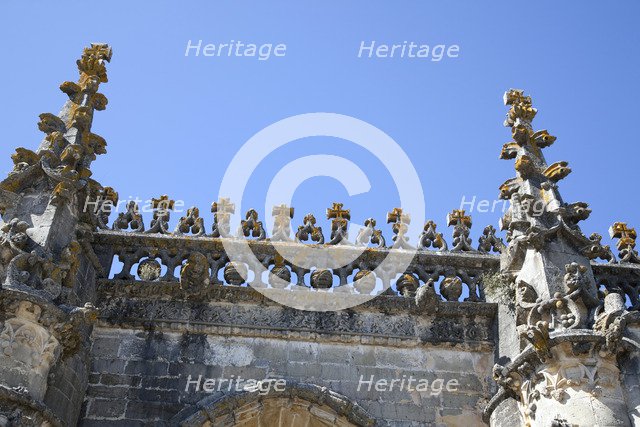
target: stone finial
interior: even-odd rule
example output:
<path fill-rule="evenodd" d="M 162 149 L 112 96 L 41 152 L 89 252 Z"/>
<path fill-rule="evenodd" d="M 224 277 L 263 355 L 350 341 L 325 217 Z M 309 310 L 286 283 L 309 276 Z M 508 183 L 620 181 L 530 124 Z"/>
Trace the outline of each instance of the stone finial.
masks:
<path fill-rule="evenodd" d="M 100 190 L 97 207 L 95 214 L 96 222 L 99 229 L 107 230 L 109 228 L 107 224 L 114 207 L 118 205 L 119 195 L 112 187 L 105 187 Z"/>
<path fill-rule="evenodd" d="M 409 237 L 406 236 L 411 219 L 410 214 L 404 213 L 402 208 L 395 208 L 387 214 L 387 223 L 392 223 L 392 230 L 394 234 L 393 239 L 393 248 L 410 249 L 415 249 L 408 243 Z"/>
<path fill-rule="evenodd" d="M 230 237 L 230 223 L 231 215 L 235 213 L 235 204 L 232 203 L 229 198 L 220 198 L 217 202 L 213 202 L 211 208 L 211 212 L 214 213 L 214 222 L 212 228 L 212 236 L 216 238 L 219 237 Z"/>
<path fill-rule="evenodd" d="M 113 221 L 112 229 L 118 231 L 125 231 L 130 227 L 132 232 L 143 232 L 145 227 L 144 226 L 142 215 L 139 212 L 139 207 L 135 201 L 129 201 L 126 206 L 126 212 L 119 213 L 117 218 Z"/>
<path fill-rule="evenodd" d="M 455 209 L 447 215 L 447 226 L 454 226 L 453 239 L 453 246 L 452 251 L 473 251 L 472 245 L 472 241 L 469 237 L 472 221 L 471 216 L 466 215 L 464 210 L 457 210 Z"/>
<path fill-rule="evenodd" d="M 93 43 L 88 47 L 84 48 L 82 56 L 77 62 L 78 69 L 81 75 L 85 74 L 85 75 L 98 78 L 100 82 L 104 83 L 108 82 L 105 62 L 110 62 L 112 55 L 112 48 L 107 44 L 97 43 Z"/>
<path fill-rule="evenodd" d="M 508 127 L 512 127 L 518 123 L 518 121 L 523 121 L 530 125 L 530 123 L 534 118 L 537 113 L 536 109 L 532 107 L 532 100 L 530 96 L 525 96 L 523 90 L 517 89 L 511 89 L 504 93 L 504 104 L 511 106 L 506 118 L 504 125 Z"/>
<path fill-rule="evenodd" d="M 431 247 L 440 251 L 444 251 L 448 250 L 448 246 L 446 242 L 443 237 L 442 233 L 439 233 L 435 230 L 437 229 L 437 225 L 434 221 L 430 220 L 425 223 L 424 228 L 419 238 L 418 250 L 423 250 L 428 249 Z"/>
<path fill-rule="evenodd" d="M 266 232 L 261 221 L 259 221 L 259 217 L 258 212 L 254 209 L 250 209 L 245 215 L 245 220 L 242 220 L 237 233 L 238 237 L 252 237 L 258 240 L 266 240 Z"/>
<path fill-rule="evenodd" d="M 196 236 L 201 236 L 205 234 L 204 219 L 199 216 L 199 209 L 196 207 L 192 207 L 187 210 L 186 216 L 181 217 L 175 230 L 174 234 L 179 235 L 186 234 L 190 232 Z"/>
<path fill-rule="evenodd" d="M 297 231 L 295 235 L 296 242 L 302 242 L 310 240 L 319 244 L 324 244 L 324 238 L 322 228 L 316 225 L 316 220 L 313 214 L 307 214 L 303 220 L 303 225 L 299 226 Z"/>
<path fill-rule="evenodd" d="M 640 263 L 640 258 L 637 250 L 635 250 L 637 234 L 635 228 L 628 227 L 627 223 L 617 222 L 610 227 L 609 232 L 611 238 L 619 239 L 617 246 L 619 253 L 620 262 Z"/>
<path fill-rule="evenodd" d="M 369 243 L 378 245 L 378 247 L 385 247 L 386 243 L 385 239 L 382 234 L 381 230 L 376 229 L 376 220 L 372 218 L 367 218 L 364 223 L 365 227 L 360 230 L 356 238 L 356 245 L 365 246 L 369 244 Z"/>
<path fill-rule="evenodd" d="M 331 208 L 327 208 L 326 213 L 327 219 L 330 219 L 332 224 L 331 231 L 331 240 L 327 244 L 332 244 L 347 243 L 348 235 L 347 225 L 350 218 L 350 210 L 346 209 L 343 209 L 343 204 L 334 202 Z"/>
<path fill-rule="evenodd" d="M 492 251 L 501 253 L 505 248 L 504 241 L 496 236 L 496 229 L 492 225 L 488 225 L 483 231 L 483 235 L 479 238 L 479 242 L 478 251 L 488 253 Z"/>
<path fill-rule="evenodd" d="M 145 233 L 153 233 L 168 234 L 169 230 L 170 210 L 173 210 L 175 202 L 166 195 L 163 195 L 158 198 L 152 198 L 153 216 L 150 227 Z"/>
<path fill-rule="evenodd" d="M 274 218 L 274 223 L 271 240 L 274 241 L 290 241 L 292 240 L 290 236 L 291 232 L 291 220 L 294 215 L 294 208 L 283 204 L 273 207 L 272 214 Z"/>

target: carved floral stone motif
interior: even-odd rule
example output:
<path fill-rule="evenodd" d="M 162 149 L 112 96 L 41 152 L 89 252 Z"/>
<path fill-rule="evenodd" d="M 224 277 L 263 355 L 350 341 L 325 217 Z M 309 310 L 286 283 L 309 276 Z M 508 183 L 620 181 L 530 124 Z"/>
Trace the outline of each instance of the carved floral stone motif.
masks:
<path fill-rule="evenodd" d="M 471 238 L 469 238 L 470 230 L 472 224 L 471 217 L 465 214 L 465 210 L 454 210 L 447 215 L 447 226 L 454 226 L 453 237 L 453 247 L 451 250 L 455 252 L 460 251 L 473 251 Z"/>
<path fill-rule="evenodd" d="M 201 291 L 209 285 L 209 264 L 206 256 L 198 252 L 192 252 L 189 256 L 180 273 L 180 287 L 188 294 L 195 294 Z"/>
<path fill-rule="evenodd" d="M 0 334 L 0 369 L 3 379 L 3 383 L 10 387 L 24 387 L 34 399 L 42 400 L 46 389 L 49 370 L 56 361 L 60 354 L 60 348 L 58 340 L 45 328 L 38 323 L 41 313 L 41 308 L 37 305 L 27 301 L 22 301 L 19 305 L 14 317 L 5 321 Z"/>
<path fill-rule="evenodd" d="M 137 273 L 141 280 L 148 281 L 154 281 L 159 279 L 161 271 L 161 265 L 157 260 L 149 258 L 140 262 L 139 267 L 138 265 Z"/>

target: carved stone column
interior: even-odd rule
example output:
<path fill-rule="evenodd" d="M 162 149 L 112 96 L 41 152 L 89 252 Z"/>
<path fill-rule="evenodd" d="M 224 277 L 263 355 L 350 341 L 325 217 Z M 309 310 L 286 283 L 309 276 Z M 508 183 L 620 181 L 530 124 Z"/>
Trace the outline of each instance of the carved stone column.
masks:
<path fill-rule="evenodd" d="M 619 295 L 601 301 L 589 260 L 597 258 L 613 261 L 611 250 L 601 245 L 596 237 L 586 238 L 577 224 L 588 217 L 590 212 L 586 203 L 565 203 L 559 193 L 557 183 L 571 172 L 567 162 L 558 162 L 548 167 L 541 150 L 557 140 L 546 131 L 534 131 L 531 122 L 538 111 L 532 107 L 531 99 L 519 90 L 510 90 L 505 95 L 505 102 L 510 108 L 505 125 L 512 128 L 513 141 L 503 145 L 501 159 L 515 159 L 516 177 L 505 182 L 501 187 L 501 197 L 511 201 L 511 206 L 501 222 L 501 228 L 507 232 L 508 248 L 503 252 L 501 263 L 503 285 L 512 289 L 515 300 L 515 313 L 509 315 L 501 308 L 499 317 L 500 329 L 499 364 L 494 367 L 494 377 L 500 389 L 485 411 L 485 420 L 495 427 L 518 424 L 530 426 L 559 426 L 588 425 L 631 426 L 623 390 L 618 359 L 624 350 L 611 330 L 614 320 L 626 313 Z"/>
<path fill-rule="evenodd" d="M 111 59 L 111 50 L 108 45 L 94 44 L 85 49 L 77 63 L 80 76 L 78 82 L 65 82 L 59 87 L 69 98 L 59 116 L 48 113 L 41 114 L 38 126 L 46 135 L 37 151 L 19 147 L 13 156 L 14 168 L 0 184 L 0 211 L 2 215 L 0 244 L 0 425 L 68 425 L 76 422 L 83 396 L 66 396 L 57 382 L 71 382 L 74 390 L 84 393 L 87 373 L 75 372 L 88 348 L 90 326 L 96 314 L 92 304 L 92 278 L 101 267 L 85 240 L 89 232 L 99 224 L 99 216 L 94 212 L 85 210 L 87 200 L 95 204 L 101 193 L 110 193 L 91 178 L 90 165 L 97 155 L 105 152 L 106 141 L 91 131 L 94 111 L 105 109 L 107 98 L 97 91 L 100 83 L 107 81 L 105 64 Z"/>

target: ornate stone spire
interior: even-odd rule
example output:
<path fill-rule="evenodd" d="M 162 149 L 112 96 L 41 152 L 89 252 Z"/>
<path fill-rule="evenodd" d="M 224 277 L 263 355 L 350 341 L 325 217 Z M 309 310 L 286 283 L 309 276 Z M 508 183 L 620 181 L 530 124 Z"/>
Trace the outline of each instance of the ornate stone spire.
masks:
<path fill-rule="evenodd" d="M 583 379 L 573 380 L 568 371 L 577 367 L 584 370 L 584 376 L 597 377 L 619 371 L 614 359 L 602 352 L 592 329 L 595 312 L 599 304 L 596 284 L 590 262 L 595 257 L 609 258 L 609 249 L 601 246 L 598 236 L 588 239 L 577 224 L 588 217 L 591 212 L 585 202 L 566 204 L 559 194 L 557 183 L 571 172 L 566 161 L 548 165 L 541 151 L 557 140 L 545 130 L 535 132 L 531 123 L 537 112 L 529 96 L 525 96 L 522 90 L 511 89 L 504 95 L 504 102 L 510 107 L 505 123 L 511 130 L 513 140 L 503 146 L 500 158 L 515 160 L 516 177 L 508 180 L 500 187 L 500 197 L 511 200 L 511 205 L 501 222 L 501 228 L 507 231 L 509 245 L 501 254 L 502 279 L 515 291 L 515 314 L 501 308 L 498 321 L 502 332 L 499 356 L 513 361 L 506 366 L 496 365 L 493 378 L 504 388 L 489 406 L 492 426 L 511 425 L 496 415 L 510 406 L 508 393 L 517 398 L 521 424 L 533 426 L 555 425 L 557 413 L 566 415 L 569 425 L 588 425 L 598 416 L 608 426 L 616 418 L 616 413 L 624 412 L 623 404 L 612 403 L 622 395 L 619 382 L 602 384 L 597 395 Z M 623 227 L 618 226 L 612 236 L 625 238 Z M 575 382 L 570 386 L 560 385 L 570 380 Z M 550 392 L 549 382 L 556 382 L 551 388 L 558 390 Z M 509 341 L 507 334 L 512 334 L 514 341 Z"/>
<path fill-rule="evenodd" d="M 107 81 L 105 65 L 111 58 L 111 50 L 107 44 L 92 44 L 77 62 L 80 75 L 78 83 L 64 82 L 59 88 L 70 97 L 59 116 L 48 113 L 41 114 L 38 126 L 46 135 L 37 152 L 19 147 L 13 156 L 14 168 L 0 184 L 0 207 L 5 221 L 0 234 L 3 255 L 0 261 L 0 317 L 5 321 L 0 336 L 0 347 L 4 349 L 0 357 L 0 374 L 5 391 L 0 398 L 0 406 L 6 407 L 9 401 L 18 413 L 31 414 L 37 425 L 62 425 L 57 415 L 48 409 L 53 399 L 47 396 L 48 387 L 56 385 L 58 379 L 48 375 L 57 365 L 65 366 L 75 353 L 88 350 L 84 347 L 90 330 L 89 326 L 96 318 L 96 312 L 90 302 L 93 298 L 85 277 L 94 277 L 100 271 L 99 262 L 84 237 L 87 228 L 106 227 L 106 217 L 95 214 L 93 223 L 85 223 L 85 198 L 99 205 L 104 203 L 104 197 L 117 201 L 117 194 L 90 179 L 90 166 L 96 155 L 105 153 L 106 141 L 91 131 L 94 110 L 104 110 L 107 103 L 106 97 L 97 92 L 100 83 Z M 87 386 L 79 376 L 72 386 L 79 389 Z M 34 401 L 27 405 L 26 394 Z M 80 364 L 72 369 L 83 370 Z"/>
<path fill-rule="evenodd" d="M 98 92 L 99 84 L 107 81 L 105 64 L 110 61 L 112 53 L 110 47 L 105 44 L 93 44 L 84 50 L 82 56 L 77 62 L 80 77 L 76 83 L 69 81 L 63 82 L 59 88 L 69 97 L 58 117 L 48 112 L 41 114 L 38 128 L 47 135 L 36 152 L 23 148 L 18 148 L 12 158 L 14 162 L 14 169 L 0 185 L 2 192 L 0 203 L 3 210 L 14 207 L 18 201 L 14 195 L 20 193 L 24 188 L 32 186 L 34 181 L 43 174 L 47 177 L 47 182 L 52 201 L 57 204 L 70 200 L 77 191 L 86 186 L 91 175 L 90 166 L 97 155 L 106 153 L 106 141 L 98 135 L 91 132 L 94 110 L 105 110 L 108 98 Z"/>

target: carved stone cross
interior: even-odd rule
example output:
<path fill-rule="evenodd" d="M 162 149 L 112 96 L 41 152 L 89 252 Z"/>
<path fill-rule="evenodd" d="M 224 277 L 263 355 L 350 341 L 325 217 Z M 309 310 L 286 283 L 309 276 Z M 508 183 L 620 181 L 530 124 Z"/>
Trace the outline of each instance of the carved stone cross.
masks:
<path fill-rule="evenodd" d="M 227 214 L 231 214 L 235 213 L 235 204 L 231 202 L 229 198 L 220 198 L 218 202 L 212 202 L 211 212 L 216 213 Z"/>
<path fill-rule="evenodd" d="M 403 208 L 395 208 L 387 214 L 387 223 L 410 224 L 411 220 L 410 215 L 403 212 Z"/>
<path fill-rule="evenodd" d="M 472 227 L 472 221 L 471 216 L 466 215 L 464 210 L 458 210 L 454 209 L 452 212 L 447 215 L 447 226 L 458 225 L 464 225 L 467 227 Z"/>
<path fill-rule="evenodd" d="M 334 202 L 332 208 L 327 208 L 326 215 L 327 213 L 327 219 L 343 219 L 350 220 L 350 210 L 343 210 L 343 204 Z"/>

